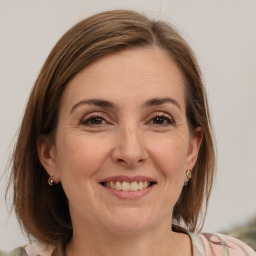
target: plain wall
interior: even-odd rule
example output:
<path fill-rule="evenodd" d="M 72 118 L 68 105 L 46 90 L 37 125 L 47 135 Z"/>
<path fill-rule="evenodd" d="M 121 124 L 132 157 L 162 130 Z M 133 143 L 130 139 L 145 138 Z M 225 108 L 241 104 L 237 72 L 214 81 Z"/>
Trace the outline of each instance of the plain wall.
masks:
<path fill-rule="evenodd" d="M 42 1 L 36 0 L 27 1 L 23 0 L 0 0 L 0 170 L 0 174 L 3 174 L 14 142 L 28 96 L 43 63 L 51 49 L 63 33 L 81 19 L 100 11 L 118 8 L 134 9 L 143 12 L 149 16 L 166 20 L 175 25 L 194 50 L 202 70 L 208 94 L 216 138 L 218 154 L 218 174 L 215 187 L 210 203 L 204 229 L 210 232 L 214 232 L 229 228 L 246 222 L 256 215 L 256 170 L 255 166 L 256 154 L 256 38 L 256 0 L 217 0 L 213 1 L 207 0 L 144 0 L 140 1 L 136 0 L 95 0 L 91 1 L 81 0 L 46 0 Z M 0 248 L 6 250 L 24 244 L 25 240 L 18 227 L 17 221 L 12 213 L 8 218 L 8 212 L 4 199 L 6 180 L 5 174 L 0 184 Z"/>

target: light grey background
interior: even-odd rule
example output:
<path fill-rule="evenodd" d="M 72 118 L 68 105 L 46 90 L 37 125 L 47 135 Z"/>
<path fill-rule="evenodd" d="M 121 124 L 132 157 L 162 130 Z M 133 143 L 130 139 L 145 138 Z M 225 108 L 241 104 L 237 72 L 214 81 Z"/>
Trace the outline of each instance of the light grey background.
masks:
<path fill-rule="evenodd" d="M 91 1 L 85 0 L 33 0 L 29 1 L 21 0 L 0 0 L 0 170 L 0 174 L 3 173 L 10 154 L 29 93 L 44 61 L 53 46 L 65 31 L 81 19 L 99 11 L 117 8 L 135 9 L 153 17 L 163 19 L 173 23 L 180 31 L 195 51 L 202 69 L 207 89 L 217 142 L 218 156 L 218 175 L 216 185 L 212 196 L 204 230 L 211 232 L 227 229 L 235 225 L 242 224 L 256 215 L 256 202 L 255 198 L 256 186 L 256 72 L 256 0 L 250 0 L 192 0 L 122 0 L 95 0 Z M 5 175 L 0 184 L 0 248 L 6 250 L 25 243 L 13 213 L 9 218 L 4 199 L 6 180 Z"/>

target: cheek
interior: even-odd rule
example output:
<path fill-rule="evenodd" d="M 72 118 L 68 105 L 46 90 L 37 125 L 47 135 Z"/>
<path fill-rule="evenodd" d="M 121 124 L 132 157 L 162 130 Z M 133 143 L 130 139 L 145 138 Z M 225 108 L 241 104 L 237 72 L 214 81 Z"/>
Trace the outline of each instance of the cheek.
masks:
<path fill-rule="evenodd" d="M 73 137 L 70 136 L 62 141 L 58 146 L 57 157 L 57 162 L 58 170 L 60 174 L 61 180 L 66 179 L 72 179 L 83 180 L 80 178 L 88 178 L 90 177 L 99 170 L 105 155 L 104 151 L 105 149 L 101 147 L 94 141 L 91 143 L 90 139 L 83 138 L 83 136 L 79 136 Z"/>
<path fill-rule="evenodd" d="M 151 151 L 151 155 L 154 162 L 158 165 L 158 169 L 162 172 L 163 176 L 170 177 L 172 178 L 168 181 L 175 182 L 180 179 L 184 180 L 184 175 L 186 167 L 186 163 L 187 153 L 188 147 L 187 140 L 182 138 L 176 137 L 171 138 L 167 138 L 164 140 L 160 141 L 154 143 L 154 146 Z"/>
<path fill-rule="evenodd" d="M 100 171 L 106 155 L 106 148 L 102 147 L 99 147 L 99 144 L 95 143 L 95 140 L 91 141 L 91 140 L 82 136 L 70 137 L 65 138 L 58 146 L 57 157 L 57 166 L 59 173 L 61 182 L 64 190 L 69 202 L 70 207 L 76 208 L 80 205 L 83 205 L 82 201 L 86 200 L 87 205 L 94 204 L 87 197 L 95 194 L 95 187 L 98 184 L 95 181 L 96 174 Z"/>
<path fill-rule="evenodd" d="M 165 211 L 168 214 L 173 211 L 173 207 L 174 207 L 182 191 L 186 177 L 186 162 L 187 144 L 180 140 L 172 140 L 168 139 L 170 140 L 165 140 L 165 143 L 155 144 L 154 151 L 152 148 L 151 154 L 152 160 L 161 178 L 160 179 L 159 188 L 161 192 L 159 194 L 155 201 L 161 204 L 162 209 L 166 209 L 166 211 L 163 210 L 163 214 Z"/>

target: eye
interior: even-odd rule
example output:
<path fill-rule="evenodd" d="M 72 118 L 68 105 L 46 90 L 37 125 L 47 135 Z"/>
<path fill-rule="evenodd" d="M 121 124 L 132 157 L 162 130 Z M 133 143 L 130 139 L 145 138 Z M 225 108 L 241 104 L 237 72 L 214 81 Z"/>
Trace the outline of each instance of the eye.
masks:
<path fill-rule="evenodd" d="M 107 123 L 105 119 L 100 115 L 96 114 L 97 115 L 92 115 L 88 117 L 83 118 L 81 122 L 82 125 L 91 126 L 97 126 L 102 125 Z"/>
<path fill-rule="evenodd" d="M 150 120 L 150 124 L 151 123 L 158 126 L 163 126 L 174 125 L 174 121 L 173 120 L 170 116 L 163 114 L 158 114 Z"/>

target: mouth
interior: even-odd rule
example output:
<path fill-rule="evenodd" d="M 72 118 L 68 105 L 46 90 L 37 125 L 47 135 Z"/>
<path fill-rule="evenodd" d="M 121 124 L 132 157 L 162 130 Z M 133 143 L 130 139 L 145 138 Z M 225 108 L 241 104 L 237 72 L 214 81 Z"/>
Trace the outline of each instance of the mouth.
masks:
<path fill-rule="evenodd" d="M 133 182 L 127 181 L 122 181 L 116 180 L 118 181 L 109 181 L 101 182 L 100 184 L 105 187 L 110 189 L 118 191 L 133 192 L 141 191 L 147 189 L 147 188 L 156 184 L 156 182 L 150 182 L 146 180 L 142 181 L 131 181 Z"/>

